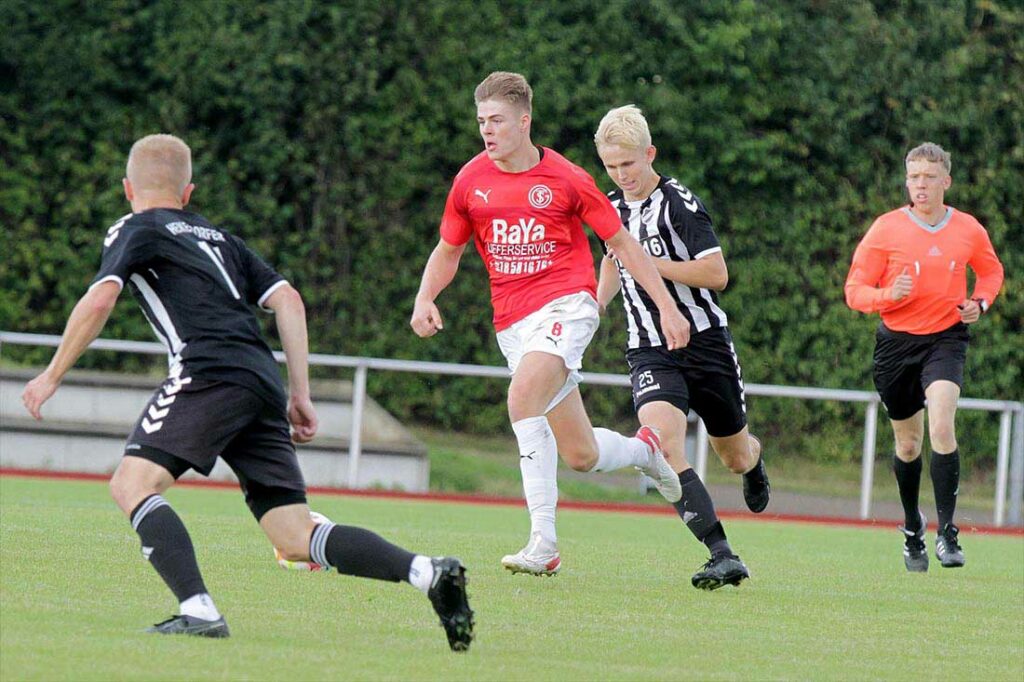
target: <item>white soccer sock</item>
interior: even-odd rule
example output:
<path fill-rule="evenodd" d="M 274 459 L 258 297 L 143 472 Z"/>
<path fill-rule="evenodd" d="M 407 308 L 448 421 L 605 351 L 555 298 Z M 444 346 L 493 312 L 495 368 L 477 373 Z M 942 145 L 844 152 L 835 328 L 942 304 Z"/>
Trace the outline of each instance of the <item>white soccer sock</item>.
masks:
<path fill-rule="evenodd" d="M 205 620 L 210 621 L 218 620 L 221 616 L 209 594 L 205 593 L 201 593 L 193 596 L 180 603 L 180 615 L 186 615 Z"/>
<path fill-rule="evenodd" d="M 643 441 L 634 437 L 627 437 L 608 429 L 598 427 L 593 429 L 598 447 L 598 460 L 591 472 L 606 472 L 633 466 L 647 466 L 650 456 L 650 447 Z"/>
<path fill-rule="evenodd" d="M 557 483 L 557 445 L 546 416 L 540 416 L 520 420 L 512 423 L 520 451 L 520 465 L 525 495 L 531 519 L 531 534 L 539 533 L 544 539 L 552 543 L 557 542 L 555 526 L 555 514 L 558 496 Z"/>
<path fill-rule="evenodd" d="M 434 574 L 433 564 L 430 557 L 422 555 L 416 555 L 413 559 L 410 567 L 408 580 L 410 584 L 426 594 L 429 590 L 433 580 Z"/>

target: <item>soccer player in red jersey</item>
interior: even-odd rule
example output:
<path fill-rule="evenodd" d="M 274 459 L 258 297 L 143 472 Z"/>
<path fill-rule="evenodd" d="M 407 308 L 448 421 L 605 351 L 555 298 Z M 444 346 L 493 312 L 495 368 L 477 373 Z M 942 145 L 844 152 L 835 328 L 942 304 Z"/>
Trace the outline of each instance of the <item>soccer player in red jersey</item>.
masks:
<path fill-rule="evenodd" d="M 944 205 L 944 193 L 951 185 L 949 153 L 934 143 L 925 143 L 909 151 L 905 163 L 910 204 L 878 217 L 856 249 L 845 286 L 846 302 L 852 309 L 867 313 L 880 312 L 882 318 L 876 336 L 873 379 L 891 421 L 895 437 L 894 469 L 905 514 L 904 557 L 907 571 L 924 572 L 929 566 L 924 538 L 927 520 L 918 508 L 925 405 L 927 409 L 931 454 L 930 471 L 935 493 L 938 522 L 936 554 L 943 567 L 964 566 L 964 556 L 953 520 L 959 483 L 959 454 L 954 425 L 969 340 L 968 325 L 975 324 L 997 296 L 1003 281 L 1003 270 L 984 227 L 972 216 Z M 973 296 L 967 297 L 966 267 L 970 266 L 977 276 Z"/>
<path fill-rule="evenodd" d="M 663 457 L 656 432 L 644 426 L 632 439 L 591 425 L 579 393 L 581 359 L 599 323 L 594 262 L 582 223 L 588 224 L 616 253 L 625 267 L 651 295 L 661 314 L 661 327 L 671 349 L 686 346 L 690 329 L 647 255 L 622 226 L 617 213 L 586 172 L 551 149 L 534 146 L 531 140 L 532 90 L 523 75 L 495 71 L 476 87 L 477 119 L 485 149 L 460 169 L 448 197 L 437 244 L 426 264 L 410 324 L 419 337 L 431 337 L 444 327 L 435 299 L 452 280 L 467 244 L 472 238 L 489 272 L 497 340 L 512 375 L 508 396 L 509 415 L 518 444 L 525 496 L 531 519 L 531 538 L 522 550 L 501 560 L 506 569 L 538 575 L 554 575 L 561 565 L 555 529 L 557 455 L 577 471 L 608 471 L 634 465 L 653 478 L 660 493 L 673 503 L 682 496 L 678 477 Z"/>

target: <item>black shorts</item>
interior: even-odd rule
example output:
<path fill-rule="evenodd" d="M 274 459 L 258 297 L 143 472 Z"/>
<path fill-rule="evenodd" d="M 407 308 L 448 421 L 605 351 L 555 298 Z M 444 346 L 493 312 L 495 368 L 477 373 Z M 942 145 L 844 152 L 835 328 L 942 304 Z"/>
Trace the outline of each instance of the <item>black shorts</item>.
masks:
<path fill-rule="evenodd" d="M 286 416 L 280 407 L 275 407 L 247 388 L 226 382 L 195 379 L 181 381 L 170 379 L 155 392 L 132 431 L 125 449 L 125 455 L 141 457 L 163 466 L 177 479 L 190 468 L 208 476 L 218 457 L 222 457 L 238 477 L 249 507 L 258 520 L 268 510 L 281 505 L 306 502 L 305 483 L 299 467 Z"/>
<path fill-rule="evenodd" d="M 925 335 L 919 335 L 892 331 L 880 323 L 876 336 L 873 369 L 873 381 L 891 420 L 900 420 L 910 418 L 924 407 L 926 388 L 935 380 L 947 380 L 961 386 L 969 341 L 969 332 L 966 324 L 958 323 L 944 331 Z"/>
<path fill-rule="evenodd" d="M 686 347 L 671 351 L 661 346 L 627 350 L 632 385 L 634 406 L 638 412 L 642 405 L 654 401 L 666 401 L 686 413 L 691 408 L 702 418 L 709 434 L 716 437 L 727 437 L 738 433 L 747 424 L 744 390 L 741 375 L 741 371 L 729 331 L 725 328 L 713 328 L 693 335 Z"/>

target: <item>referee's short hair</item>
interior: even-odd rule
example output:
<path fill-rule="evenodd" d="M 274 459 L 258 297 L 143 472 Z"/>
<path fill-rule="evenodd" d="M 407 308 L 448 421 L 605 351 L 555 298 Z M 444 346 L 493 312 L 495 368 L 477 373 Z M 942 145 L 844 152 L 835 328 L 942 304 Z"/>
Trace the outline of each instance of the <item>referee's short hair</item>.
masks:
<path fill-rule="evenodd" d="M 632 104 L 611 109 L 601 120 L 594 138 L 596 146 L 617 145 L 624 147 L 638 149 L 645 149 L 651 145 L 652 141 L 648 124 L 640 109 Z"/>
<path fill-rule="evenodd" d="M 134 143 L 129 154 L 126 170 L 126 176 L 136 190 L 170 191 L 176 194 L 181 194 L 190 182 L 192 173 L 191 152 L 187 144 L 178 137 L 168 134 L 154 134 L 143 137 Z"/>
<path fill-rule="evenodd" d="M 475 103 L 479 104 L 485 101 L 492 100 L 502 101 L 518 107 L 527 113 L 532 114 L 532 102 L 533 92 L 528 82 L 524 76 L 518 73 L 497 71 L 490 74 L 476 87 L 474 94 Z"/>
<path fill-rule="evenodd" d="M 930 142 L 924 142 L 909 151 L 905 159 L 905 164 L 915 160 L 923 160 L 931 162 L 941 163 L 948 175 L 951 170 L 951 155 L 937 144 Z"/>

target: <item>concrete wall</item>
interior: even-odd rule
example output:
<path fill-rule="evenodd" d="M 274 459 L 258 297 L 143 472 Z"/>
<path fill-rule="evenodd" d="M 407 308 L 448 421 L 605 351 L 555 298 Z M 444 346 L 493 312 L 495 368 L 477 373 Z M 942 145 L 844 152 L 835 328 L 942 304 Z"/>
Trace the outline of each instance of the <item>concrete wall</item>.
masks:
<path fill-rule="evenodd" d="M 25 410 L 20 398 L 24 385 L 36 372 L 25 370 L 0 370 L 0 467 L 98 473 L 111 473 L 122 457 L 124 441 L 154 390 L 161 384 L 161 378 L 87 372 L 71 372 L 55 396 L 43 408 L 44 421 L 36 423 Z M 429 464 L 425 446 L 413 437 L 401 424 L 372 400 L 367 399 L 362 426 L 362 453 L 357 481 L 348 481 L 348 447 L 351 435 L 351 382 L 314 382 L 313 395 L 321 425 L 319 434 L 312 443 L 297 447 L 299 461 L 309 486 L 378 487 L 420 492 L 428 490 Z M 219 460 L 210 479 L 235 480 L 234 474 Z"/>

